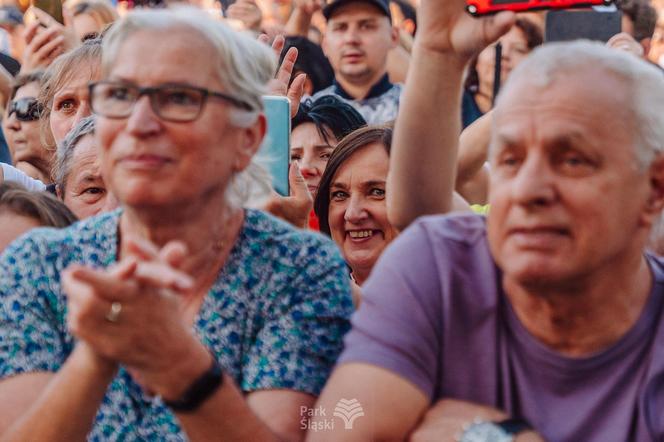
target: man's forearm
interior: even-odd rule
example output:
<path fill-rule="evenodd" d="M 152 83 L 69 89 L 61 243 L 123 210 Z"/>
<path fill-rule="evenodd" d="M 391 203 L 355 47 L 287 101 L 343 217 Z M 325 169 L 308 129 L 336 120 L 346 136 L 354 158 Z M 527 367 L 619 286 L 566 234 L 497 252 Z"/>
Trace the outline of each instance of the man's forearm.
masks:
<path fill-rule="evenodd" d="M 82 347 L 78 345 L 72 354 L 59 371 L 48 384 L 35 403 L 2 435 L 1 442 L 12 441 L 85 441 L 91 429 L 99 407 L 106 392 L 108 386 L 115 374 L 115 369 L 104 368 L 99 370 L 91 369 L 82 356 Z"/>
<path fill-rule="evenodd" d="M 293 11 L 288 21 L 285 26 L 285 34 L 288 36 L 302 36 L 307 37 L 309 30 L 311 24 L 312 16 L 305 11 L 300 8 L 296 7 Z"/>
<path fill-rule="evenodd" d="M 464 67 L 458 57 L 430 50 L 416 44 L 395 130 L 388 180 L 388 212 L 391 222 L 401 230 L 421 214 L 444 213 L 451 209 L 455 178 L 455 172 L 460 129 L 461 85 Z"/>

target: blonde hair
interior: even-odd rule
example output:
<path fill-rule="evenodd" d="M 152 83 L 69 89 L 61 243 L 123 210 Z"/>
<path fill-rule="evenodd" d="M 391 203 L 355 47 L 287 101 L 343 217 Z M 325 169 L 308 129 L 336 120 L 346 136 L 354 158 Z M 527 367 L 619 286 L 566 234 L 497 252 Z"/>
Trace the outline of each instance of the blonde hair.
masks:
<path fill-rule="evenodd" d="M 40 119 L 42 143 L 46 146 L 55 147 L 55 142 L 50 127 L 50 118 L 55 95 L 69 83 L 77 75 L 82 72 L 89 72 L 90 78 L 98 77 L 100 70 L 102 48 L 100 39 L 92 39 L 86 41 L 75 49 L 56 58 L 46 70 L 41 80 L 38 101 L 43 105 L 44 111 Z"/>

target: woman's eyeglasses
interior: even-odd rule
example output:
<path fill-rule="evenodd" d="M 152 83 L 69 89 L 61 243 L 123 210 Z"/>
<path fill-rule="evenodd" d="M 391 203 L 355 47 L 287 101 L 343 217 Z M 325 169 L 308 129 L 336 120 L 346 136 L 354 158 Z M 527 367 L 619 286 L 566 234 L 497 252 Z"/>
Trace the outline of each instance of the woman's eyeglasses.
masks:
<path fill-rule="evenodd" d="M 145 94 L 149 97 L 152 111 L 163 120 L 177 122 L 187 122 L 195 120 L 199 117 L 206 101 L 209 97 L 221 99 L 235 106 L 249 111 L 253 110 L 251 105 L 230 95 L 201 88 L 184 85 L 166 85 L 142 88 L 137 86 L 121 82 L 101 81 L 89 85 L 89 92 L 91 107 L 94 113 L 107 118 L 116 119 L 126 118 L 130 116 L 137 101 Z"/>
<path fill-rule="evenodd" d="M 26 122 L 39 120 L 43 112 L 43 106 L 34 98 L 28 97 L 14 100 L 10 103 L 8 109 L 8 117 L 15 113 L 17 120 Z"/>

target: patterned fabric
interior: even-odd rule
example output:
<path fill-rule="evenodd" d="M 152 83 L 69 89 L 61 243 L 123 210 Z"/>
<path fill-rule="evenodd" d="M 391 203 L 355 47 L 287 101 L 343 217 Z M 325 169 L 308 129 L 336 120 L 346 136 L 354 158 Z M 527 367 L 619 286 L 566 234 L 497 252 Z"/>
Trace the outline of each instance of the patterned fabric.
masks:
<path fill-rule="evenodd" d="M 274 388 L 292 389 L 317 395 L 322 388 L 342 348 L 342 337 L 349 328 L 349 319 L 353 309 L 345 264 L 334 244 L 320 235 L 297 230 L 259 211 L 247 210 L 243 228 L 226 264 L 205 300 L 195 324 L 195 330 L 201 341 L 216 354 L 223 368 L 244 392 Z M 0 258 L 0 379 L 21 373 L 59 370 L 73 349 L 74 341 L 65 326 L 66 299 L 60 285 L 60 272 L 73 262 L 104 267 L 116 261 L 119 211 L 77 223 L 66 230 L 37 229 L 12 244 Z M 174 416 L 160 399 L 147 396 L 122 368 L 109 388 L 97 415 L 89 440 L 154 440 L 187 441 Z"/>
<path fill-rule="evenodd" d="M 398 111 L 400 99 L 403 89 L 403 84 L 393 84 L 391 88 L 384 93 L 376 97 L 367 98 L 362 100 L 350 100 L 335 93 L 336 90 L 334 85 L 324 89 L 315 94 L 311 99 L 315 100 L 323 96 L 334 95 L 354 107 L 364 118 L 368 124 L 382 124 L 390 122 L 396 119 Z"/>

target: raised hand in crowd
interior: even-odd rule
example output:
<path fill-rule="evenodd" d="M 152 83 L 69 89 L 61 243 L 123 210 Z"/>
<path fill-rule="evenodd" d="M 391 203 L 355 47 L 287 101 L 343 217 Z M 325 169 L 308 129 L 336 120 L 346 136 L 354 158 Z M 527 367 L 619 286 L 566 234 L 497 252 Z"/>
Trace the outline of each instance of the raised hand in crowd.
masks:
<path fill-rule="evenodd" d="M 56 21 L 45 12 L 37 8 L 32 8 L 36 19 L 26 27 L 24 35 L 26 46 L 23 52 L 21 63 L 21 73 L 27 73 L 39 69 L 44 69 L 58 56 L 77 45 L 76 37 L 72 31 Z"/>
<path fill-rule="evenodd" d="M 479 118 L 464 130 L 460 135 L 455 188 L 456 192 L 470 204 L 485 204 L 488 191 L 488 172 L 485 166 L 488 158 L 488 149 L 490 141 L 493 111 L 491 110 Z"/>
<path fill-rule="evenodd" d="M 626 32 L 622 32 L 615 35 L 608 40 L 606 44 L 609 47 L 628 52 L 638 57 L 643 58 L 646 56 L 644 48 L 633 36 Z"/>
<path fill-rule="evenodd" d="M 245 29 L 257 32 L 261 31 L 262 17 L 262 12 L 261 10 L 254 0 L 238 0 L 230 5 L 226 11 L 226 18 L 238 20 L 244 24 Z"/>
<path fill-rule="evenodd" d="M 307 36 L 309 31 L 313 15 L 322 9 L 323 4 L 323 0 L 293 0 L 293 10 L 285 26 L 285 31 L 286 35 L 292 36 L 294 35 Z"/>
<path fill-rule="evenodd" d="M 291 81 L 294 66 L 298 56 L 298 49 L 292 46 L 287 52 L 274 78 L 268 84 L 268 93 L 272 95 L 284 96 L 288 98 L 290 102 L 290 113 L 292 118 L 296 115 L 298 110 L 300 101 L 304 93 L 304 86 L 306 79 L 306 74 L 302 73 L 298 75 Z M 283 35 L 279 35 L 273 41 L 271 46 L 278 60 L 284 47 L 285 41 Z M 269 44 L 269 37 L 265 34 L 259 35 L 259 41 Z"/>
<path fill-rule="evenodd" d="M 461 123 L 460 119 L 449 117 L 458 114 L 461 107 L 460 90 L 457 85 L 461 83 L 466 66 L 472 57 L 509 30 L 515 19 L 514 15 L 508 12 L 480 19 L 473 18 L 463 10 L 463 1 L 447 2 L 445 8 L 424 3 L 420 5 L 418 33 L 412 55 L 411 66 L 395 128 L 394 150 L 391 157 L 390 172 L 388 179 L 388 212 L 391 222 L 401 231 L 419 216 L 427 214 L 445 213 L 455 208 L 454 195 L 458 146 Z M 417 146 L 417 155 L 413 151 L 413 146 Z"/>

